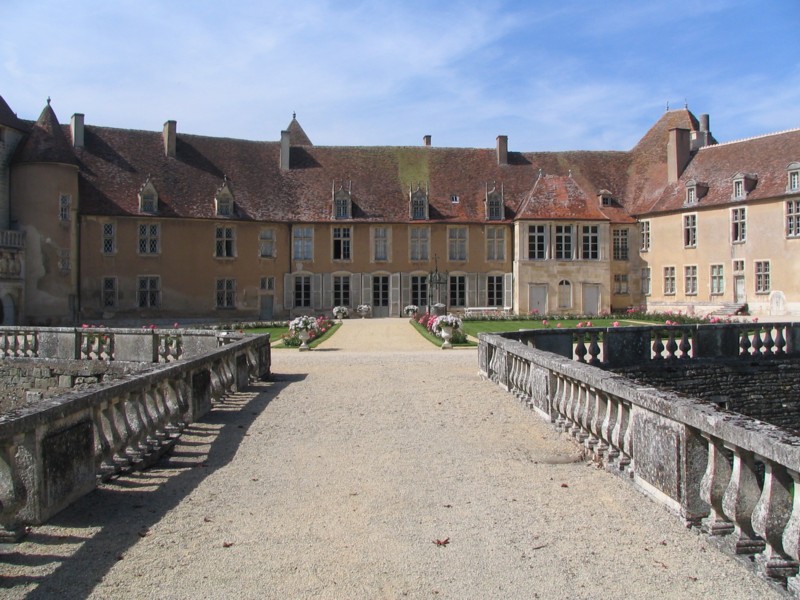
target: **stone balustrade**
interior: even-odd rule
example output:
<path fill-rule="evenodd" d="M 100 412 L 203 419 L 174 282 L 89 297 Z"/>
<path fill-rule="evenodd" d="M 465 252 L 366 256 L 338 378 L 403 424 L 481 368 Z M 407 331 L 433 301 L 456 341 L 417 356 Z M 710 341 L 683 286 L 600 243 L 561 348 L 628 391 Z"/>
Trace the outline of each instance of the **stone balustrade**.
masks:
<path fill-rule="evenodd" d="M 21 231 L 5 230 L 0 230 L 0 248 L 11 248 L 20 249 L 24 247 L 25 234 Z"/>
<path fill-rule="evenodd" d="M 95 330 L 3 328 L 2 336 L 5 356 L 43 357 L 54 352 L 60 357 L 71 354 L 84 360 L 129 360 L 136 355 L 146 362 L 158 363 L 151 369 L 88 391 L 74 392 L 43 400 L 34 406 L 0 416 L 0 523 L 3 527 L 0 537 L 17 540 L 26 525 L 41 523 L 96 486 L 97 479 L 150 464 L 172 445 L 185 426 L 206 414 L 214 402 L 246 386 L 251 379 L 268 377 L 270 368 L 269 335 L 225 335 L 222 346 L 217 338 L 222 334 L 200 331 L 164 332 L 133 330 Z"/>
<path fill-rule="evenodd" d="M 694 398 L 639 383 L 589 363 L 631 365 L 637 361 L 693 360 L 715 354 L 751 363 L 756 354 L 764 356 L 797 355 L 797 324 L 727 325 L 716 326 L 684 326 L 622 329 L 545 331 L 543 336 L 530 332 L 480 335 L 479 360 L 481 375 L 506 388 L 561 431 L 574 437 L 588 455 L 607 469 L 628 478 L 660 502 L 679 514 L 687 525 L 699 528 L 733 553 L 751 556 L 760 573 L 786 587 L 800 597 L 800 437 L 783 429 Z M 577 351 L 582 342 L 586 353 Z"/>

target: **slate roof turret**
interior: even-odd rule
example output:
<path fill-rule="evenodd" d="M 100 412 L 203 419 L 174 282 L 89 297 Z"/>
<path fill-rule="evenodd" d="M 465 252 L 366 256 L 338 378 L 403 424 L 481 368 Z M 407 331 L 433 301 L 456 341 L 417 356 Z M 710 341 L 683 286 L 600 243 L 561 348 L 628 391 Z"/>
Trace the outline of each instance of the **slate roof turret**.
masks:
<path fill-rule="evenodd" d="M 72 148 L 52 108 L 49 99 L 39 118 L 32 126 L 28 135 L 22 140 L 17 148 L 12 163 L 27 163 L 46 162 L 67 164 L 78 166 L 78 161 Z"/>
<path fill-rule="evenodd" d="M 0 126 L 4 126 L 18 130 L 23 132 L 28 131 L 27 125 L 19 119 L 6 102 L 1 95 L 0 97 Z"/>

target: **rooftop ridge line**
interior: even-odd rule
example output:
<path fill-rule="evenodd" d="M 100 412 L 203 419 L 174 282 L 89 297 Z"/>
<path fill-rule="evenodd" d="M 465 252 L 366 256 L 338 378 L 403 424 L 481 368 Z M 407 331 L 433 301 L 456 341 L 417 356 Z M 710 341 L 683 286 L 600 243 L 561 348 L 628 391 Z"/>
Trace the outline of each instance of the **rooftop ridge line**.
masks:
<path fill-rule="evenodd" d="M 751 141 L 777 135 L 781 135 L 796 132 L 800 132 L 800 128 L 792 128 L 794 129 L 789 129 L 743 138 L 701 147 L 698 151 L 708 150 L 711 149 L 743 142 Z"/>

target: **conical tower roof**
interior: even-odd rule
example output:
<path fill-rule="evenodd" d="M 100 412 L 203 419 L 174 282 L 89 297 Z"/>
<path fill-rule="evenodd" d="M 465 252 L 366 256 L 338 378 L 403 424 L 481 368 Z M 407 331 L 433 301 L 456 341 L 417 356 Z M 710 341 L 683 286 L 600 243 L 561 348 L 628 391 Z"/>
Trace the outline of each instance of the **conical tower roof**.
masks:
<path fill-rule="evenodd" d="M 78 161 L 68 140 L 52 108 L 48 98 L 48 103 L 26 137 L 22 140 L 17 149 L 14 159 L 14 163 L 39 162 L 50 162 L 77 165 Z"/>
<path fill-rule="evenodd" d="M 293 114 L 292 120 L 287 128 L 290 135 L 290 146 L 314 146 L 308 137 L 296 118 L 296 114 Z"/>
<path fill-rule="evenodd" d="M 0 95 L 0 125 L 12 128 L 21 131 L 27 131 L 28 127 L 21 121 L 11 109 L 4 99 Z"/>

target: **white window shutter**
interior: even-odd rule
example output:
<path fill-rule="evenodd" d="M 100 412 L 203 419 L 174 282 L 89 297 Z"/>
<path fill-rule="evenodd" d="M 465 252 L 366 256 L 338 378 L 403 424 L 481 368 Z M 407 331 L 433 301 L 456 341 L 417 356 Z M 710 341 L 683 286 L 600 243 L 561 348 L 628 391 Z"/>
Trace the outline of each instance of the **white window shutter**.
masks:
<path fill-rule="evenodd" d="M 286 273 L 284 276 L 284 309 L 288 312 L 293 308 L 294 304 L 293 299 L 294 285 L 294 278 L 292 274 Z"/>
<path fill-rule="evenodd" d="M 407 273 L 401 273 L 400 276 L 401 285 L 400 283 L 401 295 L 401 309 L 406 306 L 410 304 L 410 275 Z"/>
<path fill-rule="evenodd" d="M 322 297 L 323 309 L 326 310 L 333 307 L 333 275 L 330 273 L 324 273 L 322 280 Z"/>
<path fill-rule="evenodd" d="M 466 306 L 471 307 L 478 306 L 477 291 L 478 281 L 478 274 L 474 273 L 466 275 Z"/>
<path fill-rule="evenodd" d="M 355 274 L 351 275 L 350 292 L 351 290 L 351 303 L 353 309 L 360 304 L 362 304 L 361 292 L 362 276 L 359 272 Z"/>
<path fill-rule="evenodd" d="M 372 275 L 368 274 L 362 274 L 362 294 L 361 303 L 372 305 Z"/>
<path fill-rule="evenodd" d="M 488 274 L 482 273 L 478 275 L 478 282 L 477 301 L 476 306 L 487 306 L 488 304 L 487 292 Z"/>
<path fill-rule="evenodd" d="M 322 310 L 322 274 L 312 274 L 311 279 L 311 286 L 312 306 L 314 310 Z"/>
<path fill-rule="evenodd" d="M 400 273 L 392 273 L 390 277 L 390 316 L 400 316 L 402 307 L 400 306 L 401 294 L 401 277 Z"/>
<path fill-rule="evenodd" d="M 503 299 L 504 307 L 513 307 L 513 273 L 505 273 L 503 279 Z"/>

